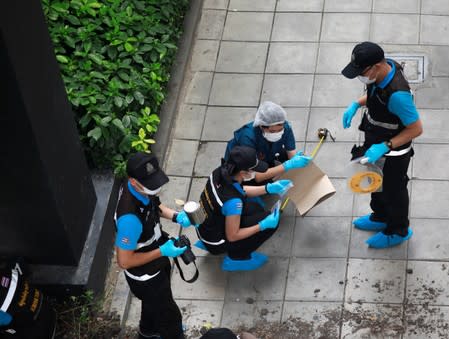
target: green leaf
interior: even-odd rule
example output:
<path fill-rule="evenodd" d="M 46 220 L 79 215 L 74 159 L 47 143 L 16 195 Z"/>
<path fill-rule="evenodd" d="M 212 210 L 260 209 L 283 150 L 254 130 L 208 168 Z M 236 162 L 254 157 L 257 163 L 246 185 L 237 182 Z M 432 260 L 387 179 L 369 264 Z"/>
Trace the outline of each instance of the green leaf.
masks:
<path fill-rule="evenodd" d="M 144 102 L 144 98 L 143 94 L 139 91 L 135 91 L 137 92 L 134 92 L 134 98 L 141 104 L 145 103 Z"/>
<path fill-rule="evenodd" d="M 122 123 L 125 128 L 129 127 L 131 123 L 130 117 L 126 115 L 126 117 L 125 115 L 122 119 Z"/>
<path fill-rule="evenodd" d="M 56 57 L 57 61 L 61 63 L 66 64 L 69 62 L 68 58 L 62 55 L 56 55 Z"/>
<path fill-rule="evenodd" d="M 140 128 L 138 134 L 140 139 L 144 139 L 145 138 L 146 134 L 145 130 L 142 128 Z"/>
<path fill-rule="evenodd" d="M 124 46 L 126 51 L 129 52 L 131 52 L 135 50 L 135 49 L 129 42 L 125 42 Z"/>
<path fill-rule="evenodd" d="M 125 128 L 124 127 L 122 121 L 116 118 L 112 121 L 113 124 L 122 131 L 124 131 Z"/>
<path fill-rule="evenodd" d="M 114 102 L 116 106 L 120 108 L 121 107 L 123 106 L 123 99 L 120 97 L 116 96 L 115 98 L 114 96 Z"/>
<path fill-rule="evenodd" d="M 92 138 L 96 141 L 98 141 L 102 135 L 102 132 L 100 128 L 99 127 L 95 127 L 95 128 L 89 131 L 87 135 L 87 136 Z"/>

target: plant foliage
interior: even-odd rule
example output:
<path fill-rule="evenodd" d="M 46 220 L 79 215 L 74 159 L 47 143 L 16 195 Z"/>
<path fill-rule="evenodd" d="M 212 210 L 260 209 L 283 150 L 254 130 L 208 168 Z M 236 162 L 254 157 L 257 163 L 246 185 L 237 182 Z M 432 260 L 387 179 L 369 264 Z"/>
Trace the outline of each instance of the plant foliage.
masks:
<path fill-rule="evenodd" d="M 123 162 L 129 152 L 134 150 L 148 151 L 159 123 L 158 113 L 165 97 L 165 88 L 169 78 L 170 69 L 176 50 L 176 44 L 181 33 L 183 16 L 188 6 L 188 0 L 42 0 L 43 7 L 68 96 L 75 114 L 81 140 L 84 146 L 90 164 L 98 168 L 113 167 L 117 170 L 123 169 Z"/>

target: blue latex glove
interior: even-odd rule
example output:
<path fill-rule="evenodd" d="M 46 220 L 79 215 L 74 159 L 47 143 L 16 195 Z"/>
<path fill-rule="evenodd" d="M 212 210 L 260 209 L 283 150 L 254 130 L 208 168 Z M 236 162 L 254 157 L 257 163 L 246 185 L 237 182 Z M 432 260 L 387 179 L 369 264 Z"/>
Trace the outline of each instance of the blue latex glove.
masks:
<path fill-rule="evenodd" d="M 169 240 L 159 247 L 161 252 L 162 256 L 171 257 L 177 257 L 183 253 L 187 248 L 186 246 L 179 248 L 174 245 L 174 241 L 171 239 Z"/>
<path fill-rule="evenodd" d="M 10 314 L 0 310 L 0 326 L 6 326 L 10 324 L 12 320 L 12 318 Z"/>
<path fill-rule="evenodd" d="M 305 167 L 308 165 L 312 158 L 311 157 L 297 154 L 290 159 L 284 162 L 283 164 L 285 171 L 288 171 L 292 169 L 300 168 Z"/>
<path fill-rule="evenodd" d="M 279 180 L 272 183 L 270 183 L 266 184 L 265 188 L 267 193 L 270 194 L 275 194 L 284 195 L 293 185 L 292 181 L 287 179 L 283 179 L 285 180 Z"/>
<path fill-rule="evenodd" d="M 185 228 L 191 226 L 191 224 L 190 220 L 187 215 L 185 211 L 180 211 L 177 216 L 176 218 L 176 222 L 181 225 L 181 226 Z"/>
<path fill-rule="evenodd" d="M 369 163 L 374 163 L 390 150 L 386 144 L 384 143 L 381 143 L 377 144 L 373 144 L 365 153 L 365 157 L 367 157 Z"/>
<path fill-rule="evenodd" d="M 280 214 L 279 213 L 279 209 L 275 209 L 274 212 L 269 215 L 261 221 L 259 222 L 260 230 L 263 231 L 267 229 L 273 229 L 277 227 L 279 223 Z"/>
<path fill-rule="evenodd" d="M 354 101 L 348 106 L 346 110 L 343 114 L 343 120 L 342 118 L 343 126 L 345 129 L 350 127 L 351 126 L 351 122 L 358 109 L 360 108 L 360 104 L 358 102 Z"/>

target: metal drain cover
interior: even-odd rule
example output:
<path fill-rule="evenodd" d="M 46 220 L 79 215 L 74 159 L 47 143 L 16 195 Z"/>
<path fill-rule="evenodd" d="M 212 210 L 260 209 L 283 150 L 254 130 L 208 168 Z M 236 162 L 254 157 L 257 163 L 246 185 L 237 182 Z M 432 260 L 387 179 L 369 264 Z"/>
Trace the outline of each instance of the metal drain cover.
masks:
<path fill-rule="evenodd" d="M 410 83 L 420 83 L 424 81 L 425 73 L 425 55 L 417 55 L 395 54 L 386 54 L 385 57 L 389 58 L 394 60 L 403 66 L 405 75 Z"/>

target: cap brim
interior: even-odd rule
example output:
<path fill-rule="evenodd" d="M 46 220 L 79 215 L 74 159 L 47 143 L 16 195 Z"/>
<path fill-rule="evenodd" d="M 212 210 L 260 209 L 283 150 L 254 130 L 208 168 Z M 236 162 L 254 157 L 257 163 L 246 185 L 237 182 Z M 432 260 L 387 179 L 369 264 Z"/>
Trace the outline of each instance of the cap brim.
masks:
<path fill-rule="evenodd" d="M 263 161 L 259 160 L 256 166 L 250 169 L 253 171 L 262 173 L 267 171 L 269 167 L 267 163 Z"/>
<path fill-rule="evenodd" d="M 139 180 L 139 182 L 147 188 L 151 190 L 155 190 L 165 184 L 169 181 L 169 179 L 165 173 L 161 170 L 159 169 L 154 173 L 152 174 L 147 178 L 143 180 Z"/>
<path fill-rule="evenodd" d="M 346 78 L 353 79 L 358 76 L 363 72 L 363 68 L 362 68 L 355 66 L 352 62 L 348 64 L 341 72 Z"/>

